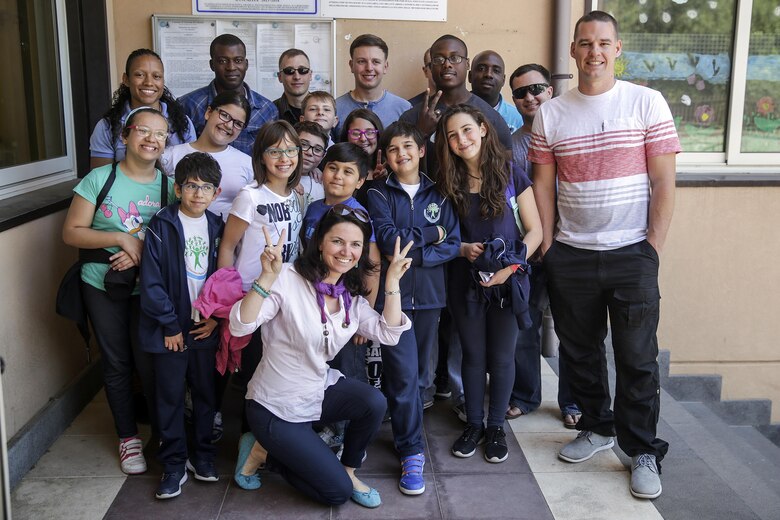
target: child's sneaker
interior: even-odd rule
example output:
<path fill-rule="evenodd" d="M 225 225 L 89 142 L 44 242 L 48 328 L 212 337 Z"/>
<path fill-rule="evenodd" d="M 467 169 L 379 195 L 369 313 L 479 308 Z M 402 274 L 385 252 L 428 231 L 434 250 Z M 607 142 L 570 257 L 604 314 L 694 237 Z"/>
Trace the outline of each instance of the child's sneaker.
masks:
<path fill-rule="evenodd" d="M 222 416 L 221 412 L 215 412 L 213 422 L 212 434 L 212 438 L 211 442 L 212 444 L 216 443 L 220 441 L 223 435 L 223 425 Z"/>
<path fill-rule="evenodd" d="M 147 471 L 147 465 L 143 453 L 143 445 L 141 439 L 137 437 L 132 437 L 119 442 L 119 453 L 121 470 L 125 473 L 131 475 L 141 474 Z"/>
<path fill-rule="evenodd" d="M 425 462 L 425 457 L 423 453 L 400 458 L 402 473 L 399 482 L 399 488 L 402 493 L 408 495 L 418 495 L 424 493 L 425 489 L 425 483 L 423 475 L 423 470 Z"/>
<path fill-rule="evenodd" d="M 456 457 L 466 458 L 470 457 L 475 453 L 477 445 L 484 443 L 485 429 L 481 423 L 480 425 L 468 423 L 463 433 L 455 442 L 452 447 L 452 452 Z"/>
<path fill-rule="evenodd" d="M 166 499 L 175 497 L 181 494 L 181 487 L 187 480 L 187 474 L 185 470 L 171 473 L 164 473 L 158 486 L 155 496 L 158 499 Z"/>
<path fill-rule="evenodd" d="M 219 480 L 219 477 L 217 471 L 213 462 L 209 461 L 196 461 L 192 462 L 188 459 L 185 466 L 187 470 L 191 471 L 197 480 L 209 482 L 215 482 Z"/>
<path fill-rule="evenodd" d="M 508 459 L 508 449 L 506 441 L 506 434 L 501 426 L 489 426 L 486 430 L 485 436 L 486 440 L 485 453 L 485 458 L 488 462 L 495 463 L 499 463 Z"/>

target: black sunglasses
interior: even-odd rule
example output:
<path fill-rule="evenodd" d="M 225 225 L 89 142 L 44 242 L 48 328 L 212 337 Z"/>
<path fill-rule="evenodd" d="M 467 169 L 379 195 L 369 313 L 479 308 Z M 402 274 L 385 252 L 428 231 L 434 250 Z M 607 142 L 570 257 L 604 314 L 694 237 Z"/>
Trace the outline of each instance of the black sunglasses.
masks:
<path fill-rule="evenodd" d="M 529 92 L 534 96 L 541 94 L 546 89 L 550 86 L 545 83 L 537 83 L 521 87 L 520 87 L 512 91 L 513 98 L 520 99 L 526 97 L 527 93 Z"/>
<path fill-rule="evenodd" d="M 300 75 L 305 75 L 309 73 L 311 69 L 306 67 L 301 66 L 297 68 L 291 67 L 286 67 L 281 70 L 280 73 L 284 73 L 285 75 L 290 76 L 294 75 L 296 72 Z"/>
<path fill-rule="evenodd" d="M 367 212 L 360 208 L 354 208 L 344 204 L 336 204 L 329 210 L 337 215 L 344 216 L 351 216 L 364 223 L 369 223 L 370 219 Z"/>

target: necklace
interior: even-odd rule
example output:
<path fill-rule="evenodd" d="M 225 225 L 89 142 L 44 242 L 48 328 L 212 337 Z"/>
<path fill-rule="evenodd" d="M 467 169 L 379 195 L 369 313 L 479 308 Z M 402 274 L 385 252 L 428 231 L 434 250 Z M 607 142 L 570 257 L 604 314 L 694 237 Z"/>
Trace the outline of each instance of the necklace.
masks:
<path fill-rule="evenodd" d="M 475 176 L 471 174 L 467 173 L 468 177 L 469 177 L 476 180 L 481 181 L 483 180 L 481 176 Z"/>

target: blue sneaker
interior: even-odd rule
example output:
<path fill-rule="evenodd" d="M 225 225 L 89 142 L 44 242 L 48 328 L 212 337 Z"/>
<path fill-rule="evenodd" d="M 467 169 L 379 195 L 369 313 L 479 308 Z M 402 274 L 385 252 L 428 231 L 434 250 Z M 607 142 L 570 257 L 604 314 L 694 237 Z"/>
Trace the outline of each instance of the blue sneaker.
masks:
<path fill-rule="evenodd" d="M 192 472 L 197 480 L 209 482 L 215 482 L 219 480 L 218 473 L 213 462 L 211 461 L 198 461 L 192 462 L 188 459 L 186 462 L 186 469 Z"/>
<path fill-rule="evenodd" d="M 181 494 L 181 487 L 187 480 L 187 474 L 185 470 L 169 473 L 164 473 L 158 486 L 155 496 L 158 499 L 166 499 L 175 497 Z"/>
<path fill-rule="evenodd" d="M 423 475 L 423 470 L 425 462 L 425 457 L 422 453 L 401 458 L 401 462 L 402 474 L 399 481 L 399 488 L 402 493 L 408 495 L 418 495 L 424 493 L 425 489 L 425 483 Z"/>

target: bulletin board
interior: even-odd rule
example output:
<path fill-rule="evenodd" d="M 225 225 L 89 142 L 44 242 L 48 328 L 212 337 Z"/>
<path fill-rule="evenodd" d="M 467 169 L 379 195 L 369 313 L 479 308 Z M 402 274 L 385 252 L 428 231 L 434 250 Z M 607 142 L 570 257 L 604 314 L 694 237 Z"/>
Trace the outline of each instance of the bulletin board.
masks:
<path fill-rule="evenodd" d="M 206 85 L 215 78 L 209 66 L 209 49 L 211 41 L 218 35 L 229 33 L 238 36 L 246 45 L 249 66 L 245 80 L 250 87 L 272 101 L 281 96 L 283 89 L 277 78 L 278 59 L 282 52 L 290 48 L 302 49 L 309 57 L 312 70 L 310 91 L 323 90 L 333 94 L 337 92 L 335 82 L 335 21 L 331 19 L 315 18 L 294 18 L 214 17 L 156 14 L 152 16 L 153 49 L 161 56 L 165 69 L 165 82 L 176 98 Z"/>

